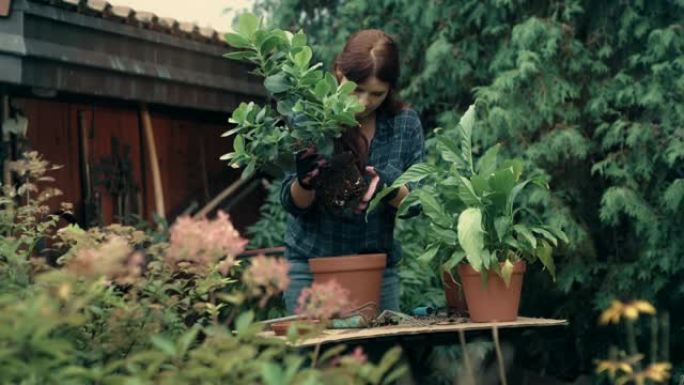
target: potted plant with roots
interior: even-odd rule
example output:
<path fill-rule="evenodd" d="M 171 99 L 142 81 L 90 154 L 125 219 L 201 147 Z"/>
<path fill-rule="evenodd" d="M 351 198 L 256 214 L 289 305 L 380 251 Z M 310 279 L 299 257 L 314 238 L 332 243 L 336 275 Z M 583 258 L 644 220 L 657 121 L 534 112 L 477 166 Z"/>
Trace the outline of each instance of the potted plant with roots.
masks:
<path fill-rule="evenodd" d="M 334 75 L 321 69 L 322 63 L 312 64 L 312 50 L 307 44 L 307 36 L 301 31 L 294 33 L 277 29 L 266 29 L 255 15 L 246 12 L 239 17 L 234 33 L 226 33 L 225 40 L 236 50 L 224 56 L 228 58 L 249 63 L 254 66 L 253 73 L 264 78 L 263 84 L 269 95 L 269 103 L 262 106 L 253 103 L 242 103 L 233 112 L 229 122 L 236 125 L 222 136 L 233 136 L 233 151 L 224 155 L 222 160 L 228 160 L 233 167 L 244 167 L 243 178 L 251 175 L 258 169 L 272 165 L 287 165 L 292 154 L 312 147 L 329 160 L 329 167 L 324 168 L 314 187 L 320 200 L 326 208 L 337 213 L 349 212 L 357 206 L 368 186 L 352 152 L 336 149 L 335 142 L 347 128 L 358 125 L 354 115 L 364 109 L 352 93 L 357 84 L 349 81 L 340 85 Z"/>
<path fill-rule="evenodd" d="M 476 322 L 511 321 L 517 318 L 523 274 L 528 264 L 539 262 L 555 280 L 555 267 L 551 252 L 560 242 L 567 242 L 567 237 L 561 229 L 544 222 L 534 208 L 520 203 L 520 194 L 532 187 L 548 191 L 548 183 L 542 175 L 524 176 L 524 162 L 519 159 L 500 159 L 500 144 L 487 149 L 475 162 L 471 137 L 476 120 L 476 107 L 472 104 L 454 129 L 436 129 L 437 150 L 443 161 L 435 165 L 423 163 L 410 168 L 390 186 L 378 194 L 371 203 L 369 209 L 373 209 L 387 192 L 407 182 L 420 182 L 399 207 L 398 216 L 417 205 L 422 206 L 422 215 L 428 217 L 430 225 L 426 252 L 419 257 L 422 262 L 438 265 L 444 279 L 454 282 L 452 272 L 458 271 L 471 320 Z"/>

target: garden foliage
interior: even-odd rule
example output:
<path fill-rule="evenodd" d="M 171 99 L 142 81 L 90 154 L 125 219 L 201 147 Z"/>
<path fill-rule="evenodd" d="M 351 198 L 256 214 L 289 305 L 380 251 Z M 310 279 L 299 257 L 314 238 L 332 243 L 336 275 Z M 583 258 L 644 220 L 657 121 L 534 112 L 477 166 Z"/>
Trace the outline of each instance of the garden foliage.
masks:
<path fill-rule="evenodd" d="M 417 2 L 408 0 L 344 1 L 258 0 L 257 8 L 271 16 L 271 22 L 281 28 L 308 31 L 314 53 L 328 64 L 351 32 L 361 28 L 381 28 L 395 36 L 402 51 L 402 95 L 421 114 L 425 127 L 452 127 L 470 104 L 481 106 L 487 119 L 473 130 L 473 151 L 478 155 L 497 142 L 503 155 L 523 158 L 547 178 L 553 193 L 539 192 L 530 196 L 528 203 L 543 206 L 544 222 L 565 229 L 571 242 L 557 251 L 557 284 L 552 286 L 545 277 L 528 277 L 522 308 L 527 314 L 569 318 L 572 332 L 563 339 L 530 342 L 530 354 L 548 370 L 569 377 L 591 372 L 591 359 L 601 351 L 603 342 L 595 323 L 596 315 L 616 297 L 650 299 L 663 313 L 682 307 L 684 291 L 684 149 L 684 2 L 673 0 L 601 2 L 583 0 L 527 2 L 505 0 Z M 672 338 L 675 370 L 684 357 L 683 339 Z M 684 326 L 684 318 L 672 314 L 673 331 Z"/>
<path fill-rule="evenodd" d="M 288 285 L 287 262 L 258 255 L 249 264 L 235 258 L 247 243 L 233 227 L 227 215 L 220 213 L 214 220 L 181 218 L 173 224 L 169 233 L 153 234 L 120 225 L 85 230 L 61 221 L 59 212 L 50 212 L 47 203 L 60 193 L 49 186 L 51 165 L 35 153 L 9 165 L 21 183 L 17 186 L 2 186 L 0 225 L 0 384 L 232 384 L 258 385 L 373 384 L 389 383 L 404 372 L 395 366 L 400 354 L 399 349 L 390 349 L 377 364 L 369 362 L 360 350 L 347 355 L 343 346 L 311 353 L 295 350 L 284 341 L 260 336 L 263 325 L 255 321 L 259 312 Z"/>

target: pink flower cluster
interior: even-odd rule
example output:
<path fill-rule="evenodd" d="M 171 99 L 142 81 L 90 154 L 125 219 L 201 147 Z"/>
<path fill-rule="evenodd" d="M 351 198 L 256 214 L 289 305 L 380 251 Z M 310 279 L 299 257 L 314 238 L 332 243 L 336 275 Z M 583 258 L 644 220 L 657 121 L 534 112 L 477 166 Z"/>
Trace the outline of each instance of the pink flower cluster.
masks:
<path fill-rule="evenodd" d="M 141 274 L 141 266 L 144 261 L 143 255 L 138 252 L 134 252 L 126 240 L 118 236 L 113 236 L 101 244 L 93 248 L 80 249 L 66 264 L 66 269 L 75 274 L 88 277 L 104 277 L 119 284 L 132 284 Z"/>
<path fill-rule="evenodd" d="M 268 257 L 264 255 L 259 255 L 251 259 L 250 265 L 245 272 L 243 279 L 249 286 L 271 287 L 280 292 L 284 291 L 288 287 L 289 283 L 288 273 L 289 265 L 287 261 L 283 258 L 278 258 Z"/>
<path fill-rule="evenodd" d="M 339 366 L 344 363 L 349 363 L 362 365 L 367 363 L 368 359 L 361 346 L 357 346 L 353 351 L 353 352 L 342 356 L 338 356 L 334 358 L 331 362 L 331 366 Z"/>
<path fill-rule="evenodd" d="M 235 256 L 243 252 L 248 241 L 241 237 L 230 221 L 228 215 L 223 212 L 219 211 L 215 220 L 201 219 L 194 219 L 190 217 L 180 217 L 170 230 L 170 246 L 166 254 L 166 263 L 174 269 L 187 269 L 197 271 L 206 271 L 223 257 L 225 257 L 219 267 L 222 274 L 227 275 L 234 264 Z"/>
<path fill-rule="evenodd" d="M 344 288 L 335 280 L 331 280 L 324 283 L 315 283 L 309 288 L 304 288 L 301 293 L 298 299 L 298 306 L 296 310 L 296 314 L 305 316 L 306 318 L 327 320 L 333 317 L 350 306 L 349 294 L 348 290 Z"/>
<path fill-rule="evenodd" d="M 287 289 L 290 281 L 288 275 L 289 263 L 283 258 L 278 258 L 268 257 L 264 255 L 259 255 L 251 259 L 250 265 L 246 270 L 243 276 L 243 281 L 251 290 L 253 295 L 258 296 L 262 296 L 262 307 L 268 299 L 268 298 Z"/>

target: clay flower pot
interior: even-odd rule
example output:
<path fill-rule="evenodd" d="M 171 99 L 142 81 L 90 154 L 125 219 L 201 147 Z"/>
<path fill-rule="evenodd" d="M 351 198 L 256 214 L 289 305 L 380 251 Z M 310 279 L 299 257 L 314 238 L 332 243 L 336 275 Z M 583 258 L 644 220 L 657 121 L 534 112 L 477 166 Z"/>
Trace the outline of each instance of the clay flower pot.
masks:
<path fill-rule="evenodd" d="M 447 271 L 442 271 L 442 280 L 445 296 L 447 306 L 450 312 L 462 316 L 467 315 L 467 308 L 461 283 L 457 282 L 451 273 Z"/>
<path fill-rule="evenodd" d="M 489 272 L 487 284 L 483 283 L 480 273 L 476 271 L 468 264 L 460 264 L 457 271 L 460 276 L 471 321 L 476 322 L 500 322 L 513 321 L 517 319 L 524 273 L 526 269 L 525 261 L 517 261 L 514 266 L 510 284 L 507 288 L 503 279 L 493 272 Z"/>
<path fill-rule="evenodd" d="M 300 336 L 310 332 L 313 327 L 321 322 L 318 320 L 294 320 L 292 321 L 287 321 L 277 322 L 270 325 L 271 330 L 278 336 L 282 336 L 287 335 L 288 328 L 292 325 L 296 325 L 297 332 Z"/>
<path fill-rule="evenodd" d="M 370 302 L 379 305 L 384 270 L 386 266 L 387 254 L 361 254 L 355 255 L 328 257 L 309 258 L 309 264 L 315 283 L 325 283 L 334 279 L 349 292 L 350 305 L 349 310 Z"/>

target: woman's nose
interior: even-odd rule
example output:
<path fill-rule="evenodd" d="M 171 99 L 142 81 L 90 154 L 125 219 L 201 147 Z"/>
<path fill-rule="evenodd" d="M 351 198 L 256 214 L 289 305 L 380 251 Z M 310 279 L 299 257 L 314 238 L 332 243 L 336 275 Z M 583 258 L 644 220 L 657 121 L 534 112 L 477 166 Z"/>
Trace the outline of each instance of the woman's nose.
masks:
<path fill-rule="evenodd" d="M 359 98 L 359 103 L 365 108 L 366 108 L 370 105 L 370 101 L 367 95 L 360 95 Z"/>

